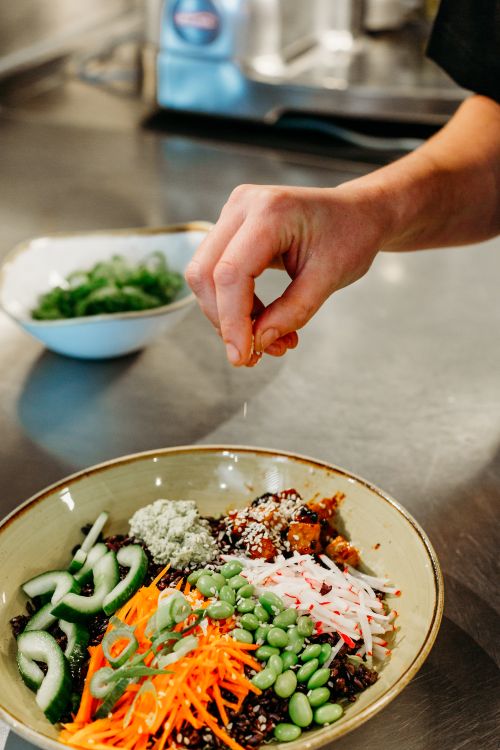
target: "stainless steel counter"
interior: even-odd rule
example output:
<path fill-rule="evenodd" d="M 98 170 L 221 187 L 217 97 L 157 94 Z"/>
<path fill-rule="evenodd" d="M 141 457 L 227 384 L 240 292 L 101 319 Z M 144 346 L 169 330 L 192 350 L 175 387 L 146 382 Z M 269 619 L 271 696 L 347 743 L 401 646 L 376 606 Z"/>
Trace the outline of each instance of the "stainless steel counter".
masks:
<path fill-rule="evenodd" d="M 475 247 L 379 257 L 367 277 L 332 298 L 303 333 L 300 347 L 282 360 L 266 359 L 253 371 L 230 369 L 218 340 L 197 308 L 164 339 L 139 354 L 110 362 L 78 362 L 50 354 L 0 313 L 0 433 L 1 437 L 0 510 L 3 515 L 40 488 L 84 466 L 126 453 L 182 443 L 245 443 L 298 451 L 334 462 L 364 476 L 393 494 L 427 530 L 440 558 L 446 581 L 445 617 L 435 647 L 418 676 L 388 708 L 357 731 L 336 743 L 335 750 L 401 750 L 497 750 L 498 684 L 498 511 L 500 494 L 500 241 Z M 246 147 L 217 145 L 179 136 L 169 137 L 136 129 L 137 107 L 95 93 L 90 110 L 76 91 L 72 107 L 55 96 L 50 109 L 32 104 L 0 113 L 0 256 L 19 240 L 46 232 L 156 224 L 200 218 L 214 220 L 231 188 L 242 182 L 333 185 L 368 170 L 370 166 Z M 271 297 L 284 283 L 278 272 L 270 272 L 261 283 L 264 297 Z M 25 743 L 10 737 L 6 746 L 20 749 Z"/>

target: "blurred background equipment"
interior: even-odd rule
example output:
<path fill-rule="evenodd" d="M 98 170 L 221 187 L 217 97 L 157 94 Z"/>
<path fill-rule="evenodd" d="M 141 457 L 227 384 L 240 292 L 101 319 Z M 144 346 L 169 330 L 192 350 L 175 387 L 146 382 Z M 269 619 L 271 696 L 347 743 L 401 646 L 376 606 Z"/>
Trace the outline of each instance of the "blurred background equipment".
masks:
<path fill-rule="evenodd" d="M 64 56 L 106 33 L 120 22 L 129 21 L 143 4 L 134 0 L 49 0 L 17 0 L 13 2 L 1 2 L 0 7 L 0 77 L 10 75 Z"/>
<path fill-rule="evenodd" d="M 265 142 L 277 147 L 304 150 L 325 149 L 336 143 L 347 144 L 349 159 L 356 151 L 410 151 L 450 117 L 466 94 L 424 54 L 438 0 L 220 0 L 38 0 L 18 0 L 14 3 L 0 3 L 0 106 L 27 108 L 66 121 L 88 122 L 125 123 L 129 109 L 134 108 L 134 123 L 172 132 L 200 132 L 215 139 Z M 102 99 L 105 91 L 119 95 Z"/>
<path fill-rule="evenodd" d="M 244 0 L 145 0 L 146 23 L 145 60 L 146 86 L 161 107 L 175 110 L 250 119 L 272 123 L 289 113 L 367 118 L 430 124 L 444 123 L 465 95 L 434 63 L 425 58 L 425 48 L 436 3 L 419 0 Z"/>

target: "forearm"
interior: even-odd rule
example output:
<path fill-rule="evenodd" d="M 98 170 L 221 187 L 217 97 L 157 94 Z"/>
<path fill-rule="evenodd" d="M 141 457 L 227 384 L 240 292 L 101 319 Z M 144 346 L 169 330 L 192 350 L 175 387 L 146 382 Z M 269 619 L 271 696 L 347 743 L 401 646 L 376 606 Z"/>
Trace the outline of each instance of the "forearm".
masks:
<path fill-rule="evenodd" d="M 485 97 L 474 96 L 465 102 L 446 126 L 418 150 L 390 165 L 347 185 L 368 194 L 380 208 L 382 235 L 379 249 L 404 251 L 463 244 L 484 240 L 500 232 L 500 106 Z"/>

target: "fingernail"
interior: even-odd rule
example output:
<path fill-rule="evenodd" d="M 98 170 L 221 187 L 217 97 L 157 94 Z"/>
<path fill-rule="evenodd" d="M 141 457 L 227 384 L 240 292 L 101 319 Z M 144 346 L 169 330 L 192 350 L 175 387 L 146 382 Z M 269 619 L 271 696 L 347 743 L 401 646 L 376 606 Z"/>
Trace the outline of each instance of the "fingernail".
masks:
<path fill-rule="evenodd" d="M 279 332 L 275 329 L 269 329 L 261 334 L 261 342 L 260 351 L 265 351 L 279 336 Z"/>
<path fill-rule="evenodd" d="M 226 351 L 228 360 L 234 365 L 239 364 L 241 357 L 240 353 L 236 347 L 231 343 L 226 343 Z"/>

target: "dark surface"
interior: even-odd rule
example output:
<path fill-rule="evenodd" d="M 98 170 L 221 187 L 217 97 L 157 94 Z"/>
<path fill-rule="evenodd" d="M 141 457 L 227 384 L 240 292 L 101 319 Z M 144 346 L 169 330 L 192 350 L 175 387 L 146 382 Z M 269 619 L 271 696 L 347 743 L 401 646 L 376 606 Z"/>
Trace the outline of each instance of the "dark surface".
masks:
<path fill-rule="evenodd" d="M 272 125 L 235 119 L 230 121 L 226 118 L 159 110 L 144 118 L 143 127 L 158 134 L 185 135 L 217 143 L 227 143 L 249 144 L 266 148 L 284 150 L 297 154 L 323 155 L 349 161 L 365 161 L 367 156 L 366 149 L 350 143 L 335 135 L 336 126 L 355 134 L 374 136 L 384 142 L 384 148 L 370 153 L 370 163 L 380 165 L 387 163 L 405 152 L 396 147 L 395 139 L 425 139 L 439 130 L 438 126 L 396 122 L 391 123 L 369 119 L 307 117 L 299 113 L 289 112 L 276 123 Z M 333 125 L 330 134 L 327 130 Z"/>
<path fill-rule="evenodd" d="M 109 362 L 78 362 L 49 353 L 0 313 L 0 433 L 1 437 L 0 512 L 6 513 L 39 489 L 82 467 L 126 453 L 184 443 L 245 443 L 301 452 L 339 464 L 373 481 L 395 496 L 421 522 L 436 548 L 445 575 L 446 605 L 441 632 L 426 664 L 401 696 L 370 722 L 335 744 L 335 750 L 401 750 L 497 750 L 498 682 L 498 510 L 500 499 L 500 241 L 475 247 L 379 257 L 367 277 L 330 299 L 303 334 L 299 348 L 282 360 L 266 359 L 253 371 L 230 369 L 216 336 L 195 307 L 175 329 L 142 353 Z M 207 143 L 202 140 L 135 129 L 142 114 L 133 103 L 70 87 L 66 94 L 48 94 L 0 115 L 0 257 L 21 239 L 49 232 L 161 224 L 196 219 L 215 220 L 231 188 L 242 182 L 332 185 L 365 172 L 369 164 L 248 146 Z M 261 283 L 266 300 L 283 287 L 283 277 L 272 271 Z M 25 743 L 10 737 L 8 750 L 20 749 Z"/>
<path fill-rule="evenodd" d="M 500 103 L 500 58 L 498 52 L 500 45 L 500 6 L 497 0 L 483 0 L 480 6 L 471 0 L 441 0 L 428 49 L 429 57 L 448 73 L 457 84 L 476 93 L 489 97 Z"/>

